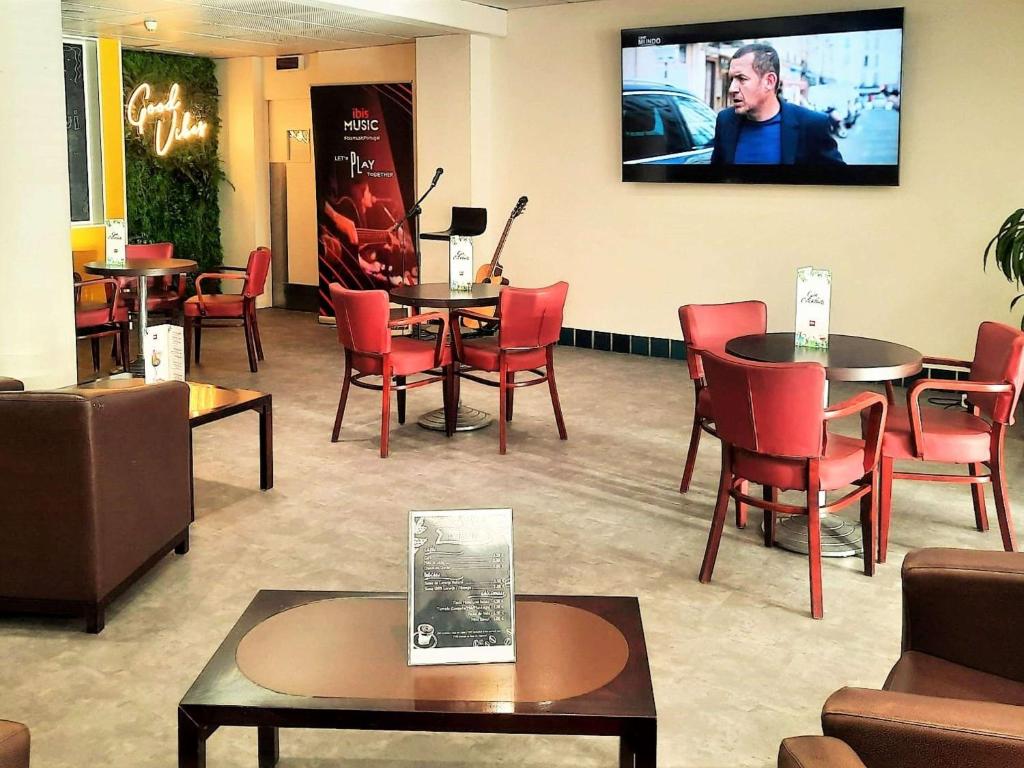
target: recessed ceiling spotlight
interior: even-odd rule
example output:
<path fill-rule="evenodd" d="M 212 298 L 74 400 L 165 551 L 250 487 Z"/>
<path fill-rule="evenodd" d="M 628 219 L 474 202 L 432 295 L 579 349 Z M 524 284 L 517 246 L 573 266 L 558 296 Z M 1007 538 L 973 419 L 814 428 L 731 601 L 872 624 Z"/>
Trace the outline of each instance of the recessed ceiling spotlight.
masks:
<path fill-rule="evenodd" d="M 146 19 L 144 22 L 144 26 L 147 31 L 152 33 L 156 31 L 158 26 L 157 20 L 153 19 Z"/>

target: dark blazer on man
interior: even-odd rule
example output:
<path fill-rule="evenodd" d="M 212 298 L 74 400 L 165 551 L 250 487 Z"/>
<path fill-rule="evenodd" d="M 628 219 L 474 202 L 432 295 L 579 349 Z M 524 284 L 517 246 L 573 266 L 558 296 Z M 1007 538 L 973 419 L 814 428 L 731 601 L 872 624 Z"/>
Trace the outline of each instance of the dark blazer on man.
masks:
<path fill-rule="evenodd" d="M 783 101 L 781 105 L 781 165 L 812 165 L 845 164 L 834 138 L 829 134 L 829 116 L 821 113 Z M 747 119 L 736 112 L 735 107 L 720 111 L 717 117 L 713 153 L 710 161 L 712 165 L 734 165 L 737 145 L 742 124 Z"/>

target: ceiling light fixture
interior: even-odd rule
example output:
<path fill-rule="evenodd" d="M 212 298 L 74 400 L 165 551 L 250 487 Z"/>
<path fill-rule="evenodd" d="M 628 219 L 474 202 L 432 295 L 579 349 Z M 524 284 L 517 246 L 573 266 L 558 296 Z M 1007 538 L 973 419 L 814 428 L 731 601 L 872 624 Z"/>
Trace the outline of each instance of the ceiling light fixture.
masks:
<path fill-rule="evenodd" d="M 146 19 L 144 22 L 144 26 L 147 31 L 151 33 L 157 31 L 158 22 L 154 19 Z"/>

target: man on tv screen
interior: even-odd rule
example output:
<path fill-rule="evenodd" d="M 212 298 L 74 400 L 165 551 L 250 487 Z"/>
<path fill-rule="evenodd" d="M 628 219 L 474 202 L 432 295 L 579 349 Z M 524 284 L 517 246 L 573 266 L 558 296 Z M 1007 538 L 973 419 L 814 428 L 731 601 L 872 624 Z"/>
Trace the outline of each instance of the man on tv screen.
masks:
<path fill-rule="evenodd" d="M 729 96 L 734 106 L 719 112 L 717 119 L 711 165 L 812 165 L 845 164 L 836 142 L 830 133 L 828 116 L 782 100 L 780 57 L 771 45 L 756 43 L 742 46 L 732 57 L 729 69 Z"/>

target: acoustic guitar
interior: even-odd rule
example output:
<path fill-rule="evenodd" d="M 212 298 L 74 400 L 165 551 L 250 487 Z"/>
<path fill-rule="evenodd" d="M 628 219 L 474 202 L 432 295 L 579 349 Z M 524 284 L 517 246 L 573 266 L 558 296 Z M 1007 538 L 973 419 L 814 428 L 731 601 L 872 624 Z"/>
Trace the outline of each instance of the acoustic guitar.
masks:
<path fill-rule="evenodd" d="M 527 196 L 521 196 L 517 201 L 507 221 L 500 239 L 490 263 L 479 268 L 475 276 L 475 282 L 483 284 L 488 283 L 506 285 L 510 284 L 509 280 L 503 275 L 503 267 L 500 262 L 500 258 L 513 221 L 524 212 L 528 201 Z M 464 318 L 463 323 L 466 328 L 475 329 L 482 327 L 482 322 L 468 318 Z M 473 310 L 481 314 L 494 315 L 496 307 L 478 307 Z"/>

